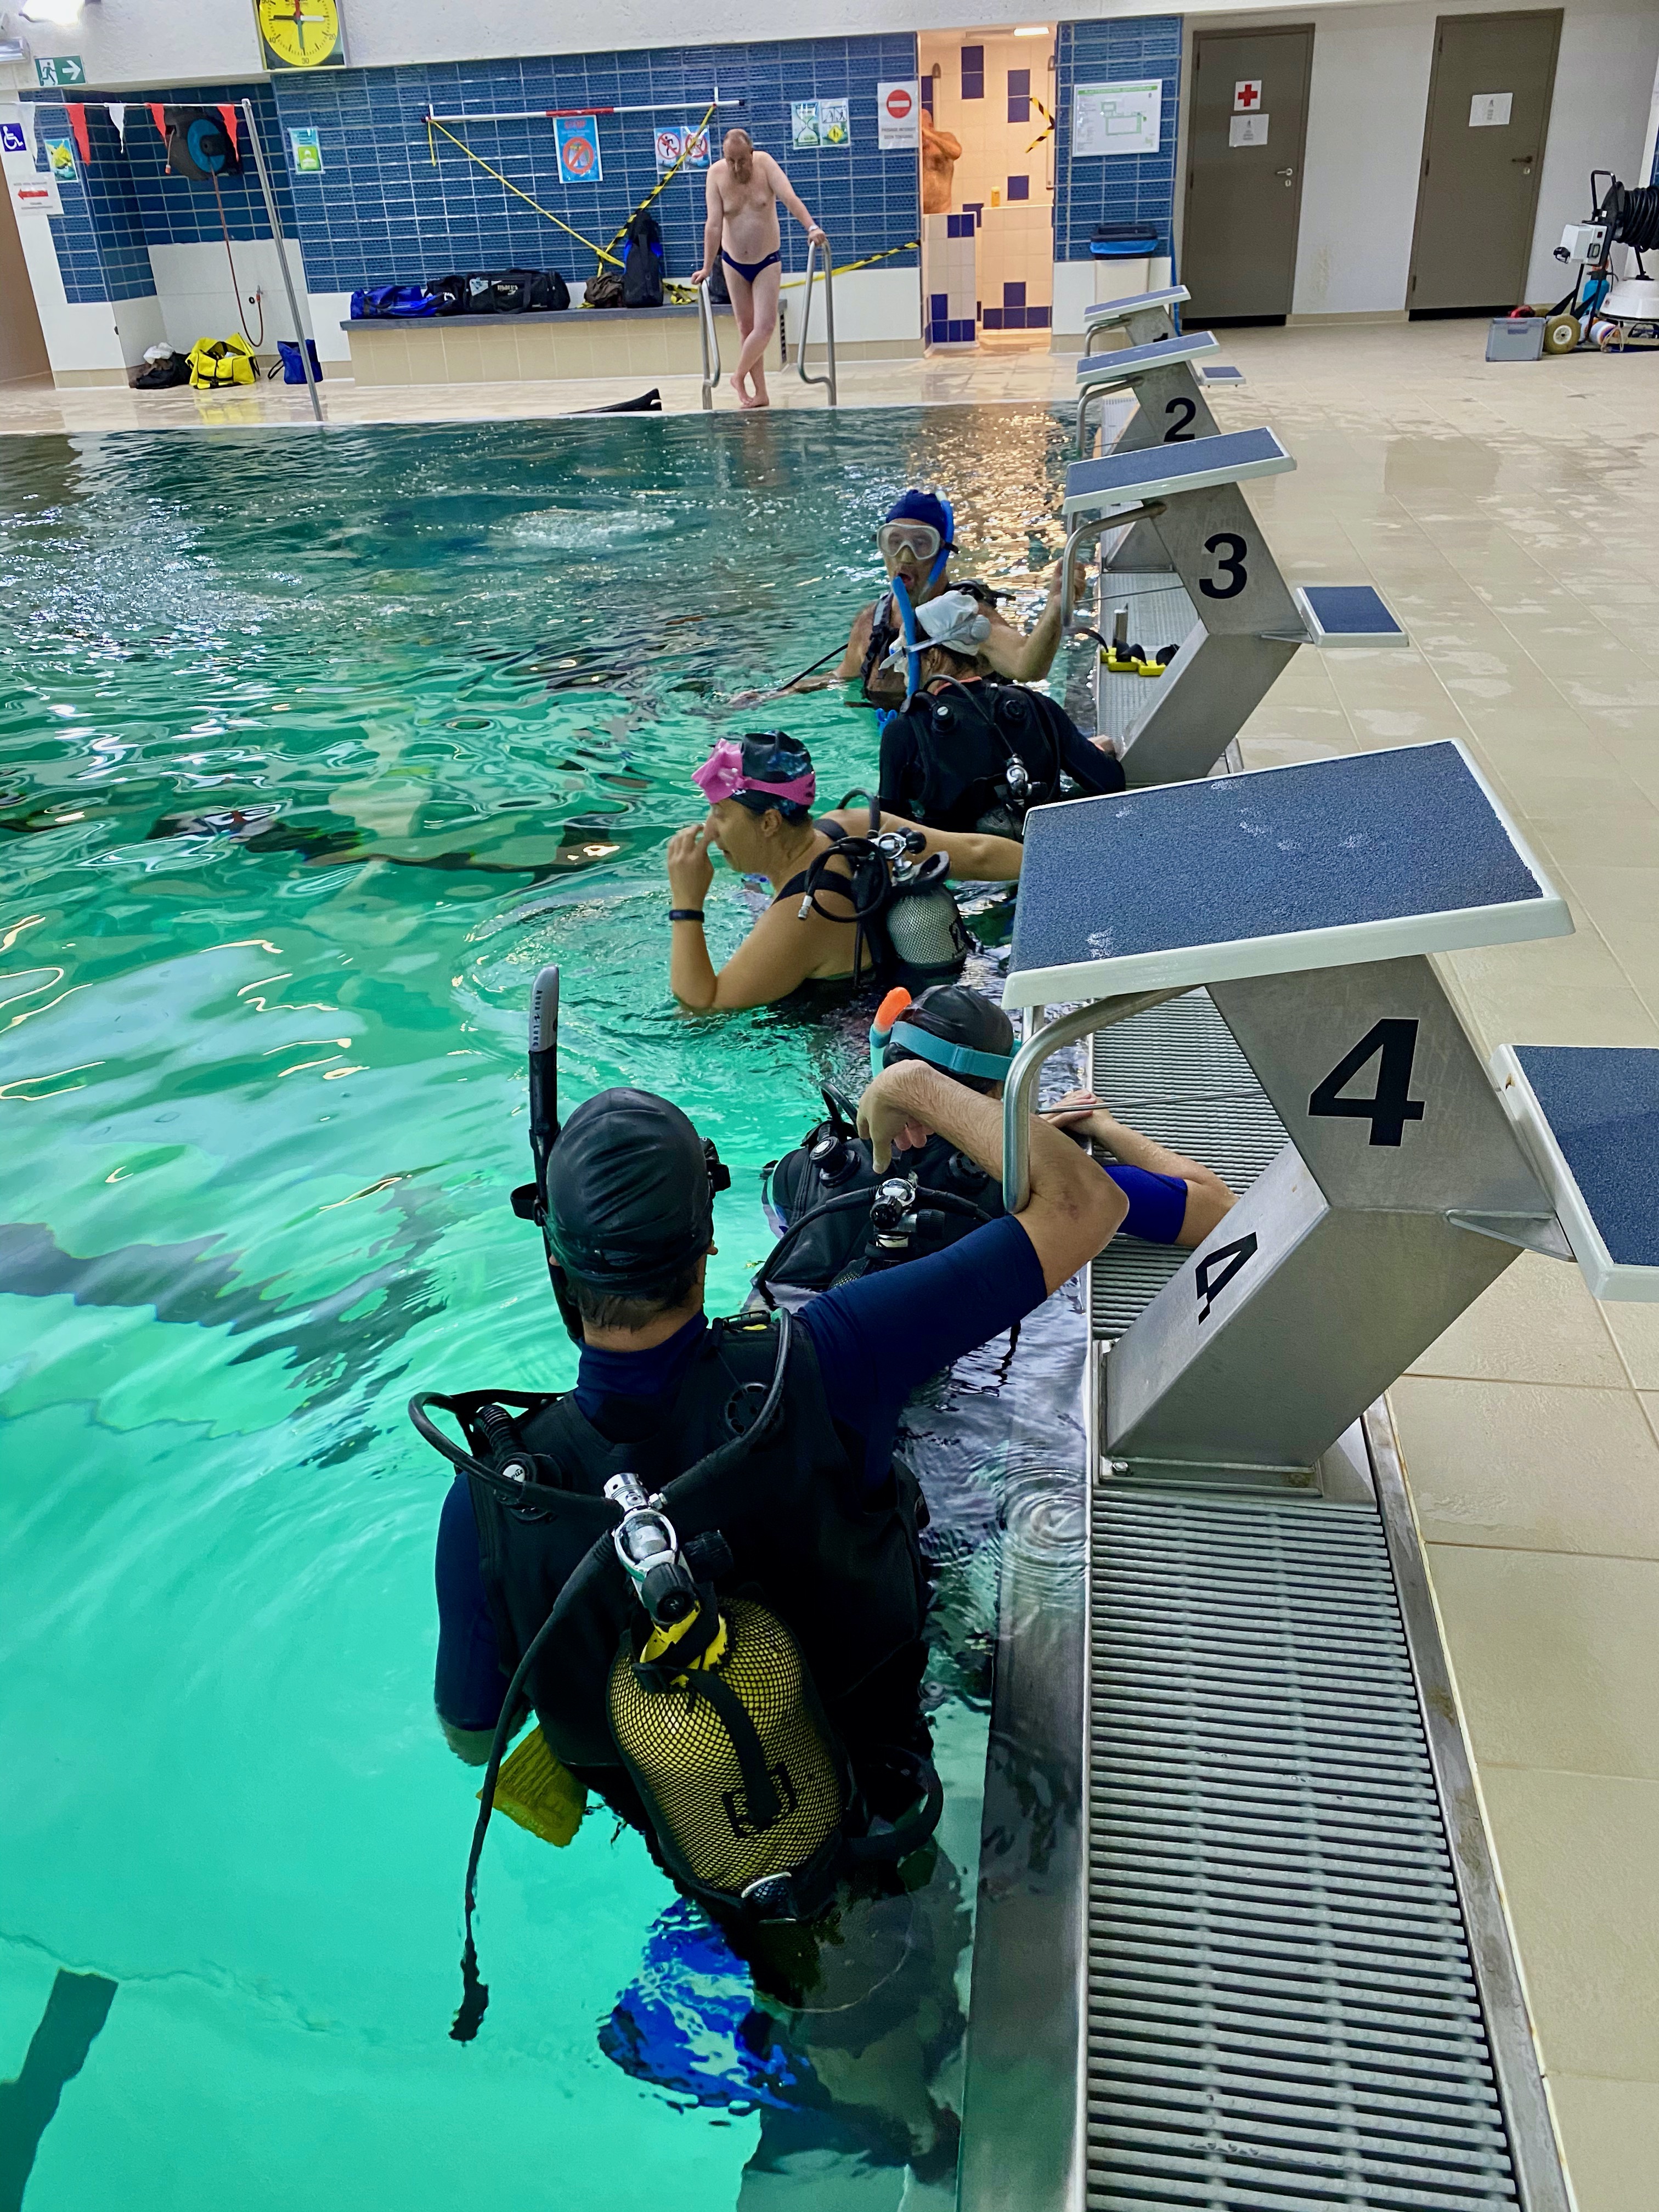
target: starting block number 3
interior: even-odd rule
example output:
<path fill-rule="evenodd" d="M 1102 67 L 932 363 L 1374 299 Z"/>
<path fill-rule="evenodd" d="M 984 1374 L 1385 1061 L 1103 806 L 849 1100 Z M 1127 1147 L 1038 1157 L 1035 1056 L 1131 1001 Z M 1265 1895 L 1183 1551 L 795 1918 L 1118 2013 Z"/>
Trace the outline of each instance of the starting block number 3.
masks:
<path fill-rule="evenodd" d="M 1218 600 L 1232 599 L 1245 589 L 1249 580 L 1245 560 L 1249 550 L 1245 538 L 1236 532 L 1225 532 L 1212 535 L 1205 543 L 1205 551 L 1218 557 L 1218 578 L 1200 578 L 1200 590 L 1206 597 Z"/>

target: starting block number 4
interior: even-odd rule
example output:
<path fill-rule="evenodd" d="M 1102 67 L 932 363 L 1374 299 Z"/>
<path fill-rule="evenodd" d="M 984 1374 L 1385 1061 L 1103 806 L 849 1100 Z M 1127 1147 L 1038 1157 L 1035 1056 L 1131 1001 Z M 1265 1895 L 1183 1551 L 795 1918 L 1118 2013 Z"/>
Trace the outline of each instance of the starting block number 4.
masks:
<path fill-rule="evenodd" d="M 1370 1146 L 1399 1147 L 1407 1122 L 1424 1120 L 1426 1103 L 1409 1097 L 1419 1024 L 1416 1018 L 1385 1018 L 1378 1020 L 1312 1091 L 1308 1105 L 1310 1117 L 1364 1119 L 1370 1122 Z M 1376 1090 L 1370 1097 L 1343 1097 L 1343 1089 L 1372 1059 L 1379 1059 Z"/>

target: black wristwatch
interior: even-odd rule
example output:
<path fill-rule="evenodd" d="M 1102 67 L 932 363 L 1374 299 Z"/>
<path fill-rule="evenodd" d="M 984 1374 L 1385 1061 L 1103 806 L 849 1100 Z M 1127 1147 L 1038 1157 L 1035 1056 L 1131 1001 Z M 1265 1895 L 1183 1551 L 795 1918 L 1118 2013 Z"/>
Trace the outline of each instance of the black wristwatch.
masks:
<path fill-rule="evenodd" d="M 702 923 L 704 920 L 703 909 L 673 908 L 668 910 L 668 918 L 671 922 L 692 921 Z"/>

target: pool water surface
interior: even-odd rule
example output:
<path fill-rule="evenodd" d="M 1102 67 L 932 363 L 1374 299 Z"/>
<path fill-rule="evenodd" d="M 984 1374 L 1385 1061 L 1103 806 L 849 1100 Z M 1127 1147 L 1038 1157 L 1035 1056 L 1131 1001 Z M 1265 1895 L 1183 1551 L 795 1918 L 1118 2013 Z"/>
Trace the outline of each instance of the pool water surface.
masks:
<path fill-rule="evenodd" d="M 747 1980 L 601 1808 L 562 1852 L 498 1819 L 485 1850 L 478 1933 L 492 2003 L 477 2043 L 453 2044 L 461 1885 L 477 1779 L 447 1751 L 432 1717 L 432 1542 L 447 1474 L 404 1417 L 414 1389 L 564 1388 L 574 1374 L 532 1231 L 512 1219 L 507 1194 L 527 1177 L 523 1049 L 529 983 L 550 959 L 562 969 L 562 1104 L 626 1082 L 677 1098 L 733 1170 L 717 1213 L 709 1310 L 735 1311 L 768 1245 L 759 1172 L 816 1119 L 820 1080 L 858 1087 L 865 1013 L 688 1018 L 668 997 L 664 842 L 701 811 L 688 778 L 718 736 L 781 721 L 813 750 L 823 799 L 874 776 L 874 721 L 828 694 L 745 710 L 729 694 L 784 679 L 836 642 L 878 581 L 872 532 L 898 489 L 937 482 L 956 496 L 963 573 L 1020 592 L 1028 617 L 1060 537 L 1053 516 L 1068 434 L 1043 410 L 1005 409 L 0 441 L 0 1515 L 4 1562 L 0 2027 L 0 2203 L 27 2184 L 28 2212 L 252 2212 L 642 2205 L 896 2206 L 904 2163 L 827 2063 L 801 2130 L 741 2055 Z M 964 2002 L 1007 1412 L 999 1346 L 968 1363 L 912 1417 L 942 1573 L 932 1695 L 948 1803 L 935 1881 Z M 752 895 L 722 871 L 708 902 L 716 964 L 747 928 Z M 1011 922 L 1006 893 L 968 902 L 990 977 Z M 1045 1331 L 1036 1326 L 1015 1376 L 1042 1377 Z M 777 2172 L 750 2172 L 771 2109 Z M 948 2053 L 928 2095 L 960 2101 Z M 950 2203 L 948 2172 L 906 2201 Z"/>

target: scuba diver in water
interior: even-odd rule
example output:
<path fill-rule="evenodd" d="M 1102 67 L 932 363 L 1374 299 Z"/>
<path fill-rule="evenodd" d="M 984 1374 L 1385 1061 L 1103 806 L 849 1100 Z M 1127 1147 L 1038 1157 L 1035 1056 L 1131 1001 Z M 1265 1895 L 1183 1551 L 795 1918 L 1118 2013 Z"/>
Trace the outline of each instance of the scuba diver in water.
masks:
<path fill-rule="evenodd" d="M 696 1011 L 740 1009 L 775 1003 L 806 982 L 925 982 L 958 974 L 970 945 L 945 877 L 994 882 L 1018 876 L 1022 848 L 1012 840 L 970 833 L 941 834 L 882 813 L 872 799 L 866 810 L 843 807 L 814 818 L 815 774 L 806 748 L 781 732 L 721 741 L 693 778 L 710 804 L 706 821 L 676 832 L 668 847 L 671 990 L 682 1005 Z M 702 903 L 713 880 L 712 846 L 738 874 L 769 879 L 775 896 L 732 958 L 717 972 L 705 943 Z"/>
<path fill-rule="evenodd" d="M 808 1133 L 799 1147 L 764 1170 L 763 1203 L 780 1241 L 755 1274 L 757 1302 L 797 1310 L 813 1295 L 946 1249 L 1004 1212 L 1000 1182 L 939 1134 L 916 1152 L 899 1153 L 887 1174 L 878 1172 L 848 1103 L 826 1089 L 827 1118 Z M 1091 1092 L 1071 1093 L 1042 1118 L 1079 1140 L 1091 1139 L 1109 1156 L 1101 1164 L 1128 1202 L 1122 1231 L 1146 1242 L 1190 1248 L 1200 1243 L 1235 1201 L 1233 1193 L 1212 1171 L 1118 1122 Z M 930 988 L 914 1000 L 899 988 L 884 998 L 871 1032 L 872 1066 L 878 1071 L 912 1060 L 925 1061 L 973 1091 L 999 1101 L 1017 1048 L 1013 1026 L 1002 1009 L 968 986 L 947 985 Z"/>
<path fill-rule="evenodd" d="M 949 2135 L 927 2101 L 923 2071 L 896 2068 L 878 2034 L 860 2044 L 829 1996 L 857 1965 L 860 1899 L 881 1929 L 906 1904 L 943 1802 L 919 1701 L 926 1604 L 917 1487 L 891 1449 L 903 1403 L 920 1382 L 1034 1310 L 1109 1239 L 1127 1210 L 1121 1193 L 1055 1130 L 1033 1127 L 1029 1204 L 912 1267 L 901 1284 L 880 1273 L 818 1298 L 806 1313 L 708 1322 L 702 1307 L 716 1194 L 731 1179 L 678 1108 L 640 1090 L 602 1091 L 559 1125 L 556 1102 L 556 969 L 538 978 L 532 1017 L 530 1133 L 536 1180 L 514 1195 L 514 1212 L 540 1224 L 556 1297 L 581 1357 L 571 1392 L 422 1394 L 410 1402 L 415 1425 L 459 1470 L 441 1510 L 435 1559 L 440 1636 L 434 1698 L 446 1738 L 464 1760 L 488 1763 L 467 1875 L 463 2002 L 452 2033 L 471 2040 L 488 2004 L 471 1935 L 477 1873 L 507 1739 L 530 1709 L 539 1724 L 539 1752 L 637 1830 L 663 1871 L 718 1922 L 772 2004 L 789 2015 L 824 2015 L 824 2046 L 922 2155 Z M 858 1117 L 875 1163 L 938 1134 L 995 1179 L 1002 1166 L 1000 1109 L 918 1060 L 885 1068 L 863 1094 Z M 896 1990 L 916 1943 L 888 1933 Z M 460 1425 L 464 1448 L 431 1418 L 436 1409 Z M 915 2093 L 895 2115 L 899 2074 Z"/>
<path fill-rule="evenodd" d="M 861 684 L 865 701 L 883 708 L 901 704 L 914 685 L 890 666 L 890 648 L 911 637 L 915 609 L 948 590 L 966 592 L 981 608 L 988 627 L 977 650 L 986 665 L 1012 680 L 1030 682 L 1047 675 L 1060 644 L 1061 587 L 1057 568 L 1039 619 L 1030 634 L 1022 633 L 996 611 L 997 592 L 977 580 L 952 580 L 946 572 L 954 545 L 954 514 L 950 502 L 937 492 L 911 489 L 894 502 L 876 536 L 889 580 L 887 590 L 855 617 L 843 658 L 831 681 L 842 684 Z"/>
<path fill-rule="evenodd" d="M 974 831 L 1021 840 L 1029 809 L 1072 795 L 1104 795 L 1125 789 L 1125 770 L 1109 745 L 1085 738 L 1056 701 L 1024 685 L 981 675 L 976 663 L 988 620 L 968 594 L 951 591 L 921 605 L 914 617 L 922 651 L 913 654 L 902 639 L 891 649 L 889 664 L 898 672 L 912 663 L 915 684 L 902 709 L 885 715 L 880 741 L 878 802 L 884 810 L 943 832 Z"/>

